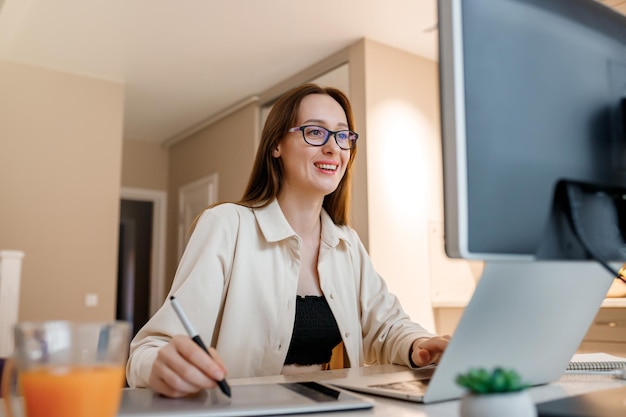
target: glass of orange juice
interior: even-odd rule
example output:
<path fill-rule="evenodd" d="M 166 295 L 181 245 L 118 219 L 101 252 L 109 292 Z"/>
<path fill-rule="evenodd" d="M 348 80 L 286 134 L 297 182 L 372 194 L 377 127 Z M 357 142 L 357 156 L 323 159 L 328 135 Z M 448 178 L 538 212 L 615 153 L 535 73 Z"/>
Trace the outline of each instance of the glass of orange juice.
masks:
<path fill-rule="evenodd" d="M 129 348 L 130 324 L 121 321 L 96 323 L 92 322 L 48 321 L 46 322 L 19 322 L 14 328 L 14 351 L 3 372 L 3 393 L 6 415 L 10 417 L 22 415 L 27 417 L 116 417 L 125 380 L 124 371 Z M 22 411 L 15 411 L 21 407 Z"/>

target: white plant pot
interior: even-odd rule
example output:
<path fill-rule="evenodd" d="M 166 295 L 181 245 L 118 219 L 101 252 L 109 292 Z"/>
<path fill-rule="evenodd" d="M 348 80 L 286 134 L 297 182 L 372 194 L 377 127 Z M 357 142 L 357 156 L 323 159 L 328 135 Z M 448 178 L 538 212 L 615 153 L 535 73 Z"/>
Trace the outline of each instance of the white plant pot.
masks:
<path fill-rule="evenodd" d="M 504 393 L 484 394 L 479 395 L 467 394 L 460 400 L 460 417 L 537 417 L 537 412 L 536 407 L 527 391 L 519 391 L 517 392 Z"/>

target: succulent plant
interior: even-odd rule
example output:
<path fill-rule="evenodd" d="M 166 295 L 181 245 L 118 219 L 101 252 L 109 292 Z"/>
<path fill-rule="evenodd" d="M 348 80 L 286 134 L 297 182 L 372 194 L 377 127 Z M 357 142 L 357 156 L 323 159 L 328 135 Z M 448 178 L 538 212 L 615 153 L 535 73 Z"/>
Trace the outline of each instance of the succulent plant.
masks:
<path fill-rule="evenodd" d="M 530 385 L 523 383 L 518 373 L 512 369 L 504 369 L 500 367 L 496 367 L 491 371 L 481 368 L 476 368 L 470 369 L 467 373 L 458 375 L 456 379 L 457 384 L 467 389 L 472 393 L 477 394 L 501 393 L 521 391 Z"/>

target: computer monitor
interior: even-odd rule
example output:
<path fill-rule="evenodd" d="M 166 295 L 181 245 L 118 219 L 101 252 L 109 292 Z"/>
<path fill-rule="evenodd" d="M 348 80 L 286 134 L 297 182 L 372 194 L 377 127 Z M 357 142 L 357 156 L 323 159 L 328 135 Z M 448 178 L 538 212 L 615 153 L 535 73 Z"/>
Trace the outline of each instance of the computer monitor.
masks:
<path fill-rule="evenodd" d="M 575 235 L 580 232 L 610 261 L 623 261 L 626 257 L 624 241 L 626 197 L 626 17 L 593 0 L 440 0 L 439 4 L 440 68 L 444 178 L 445 242 L 448 257 L 493 260 L 592 259 L 594 254 Z"/>

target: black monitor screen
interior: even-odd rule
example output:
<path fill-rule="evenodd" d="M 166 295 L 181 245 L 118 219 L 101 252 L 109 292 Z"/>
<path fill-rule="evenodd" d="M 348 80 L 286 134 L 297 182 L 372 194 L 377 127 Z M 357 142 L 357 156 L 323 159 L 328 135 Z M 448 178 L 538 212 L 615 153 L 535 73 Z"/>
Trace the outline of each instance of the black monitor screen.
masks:
<path fill-rule="evenodd" d="M 439 6 L 440 58 L 444 177 L 446 250 L 449 256 L 480 259 L 534 257 L 549 219 L 556 184 L 563 179 L 626 188 L 626 139 L 625 135 L 626 89 L 626 17 L 594 1 L 570 0 L 441 0 Z"/>

